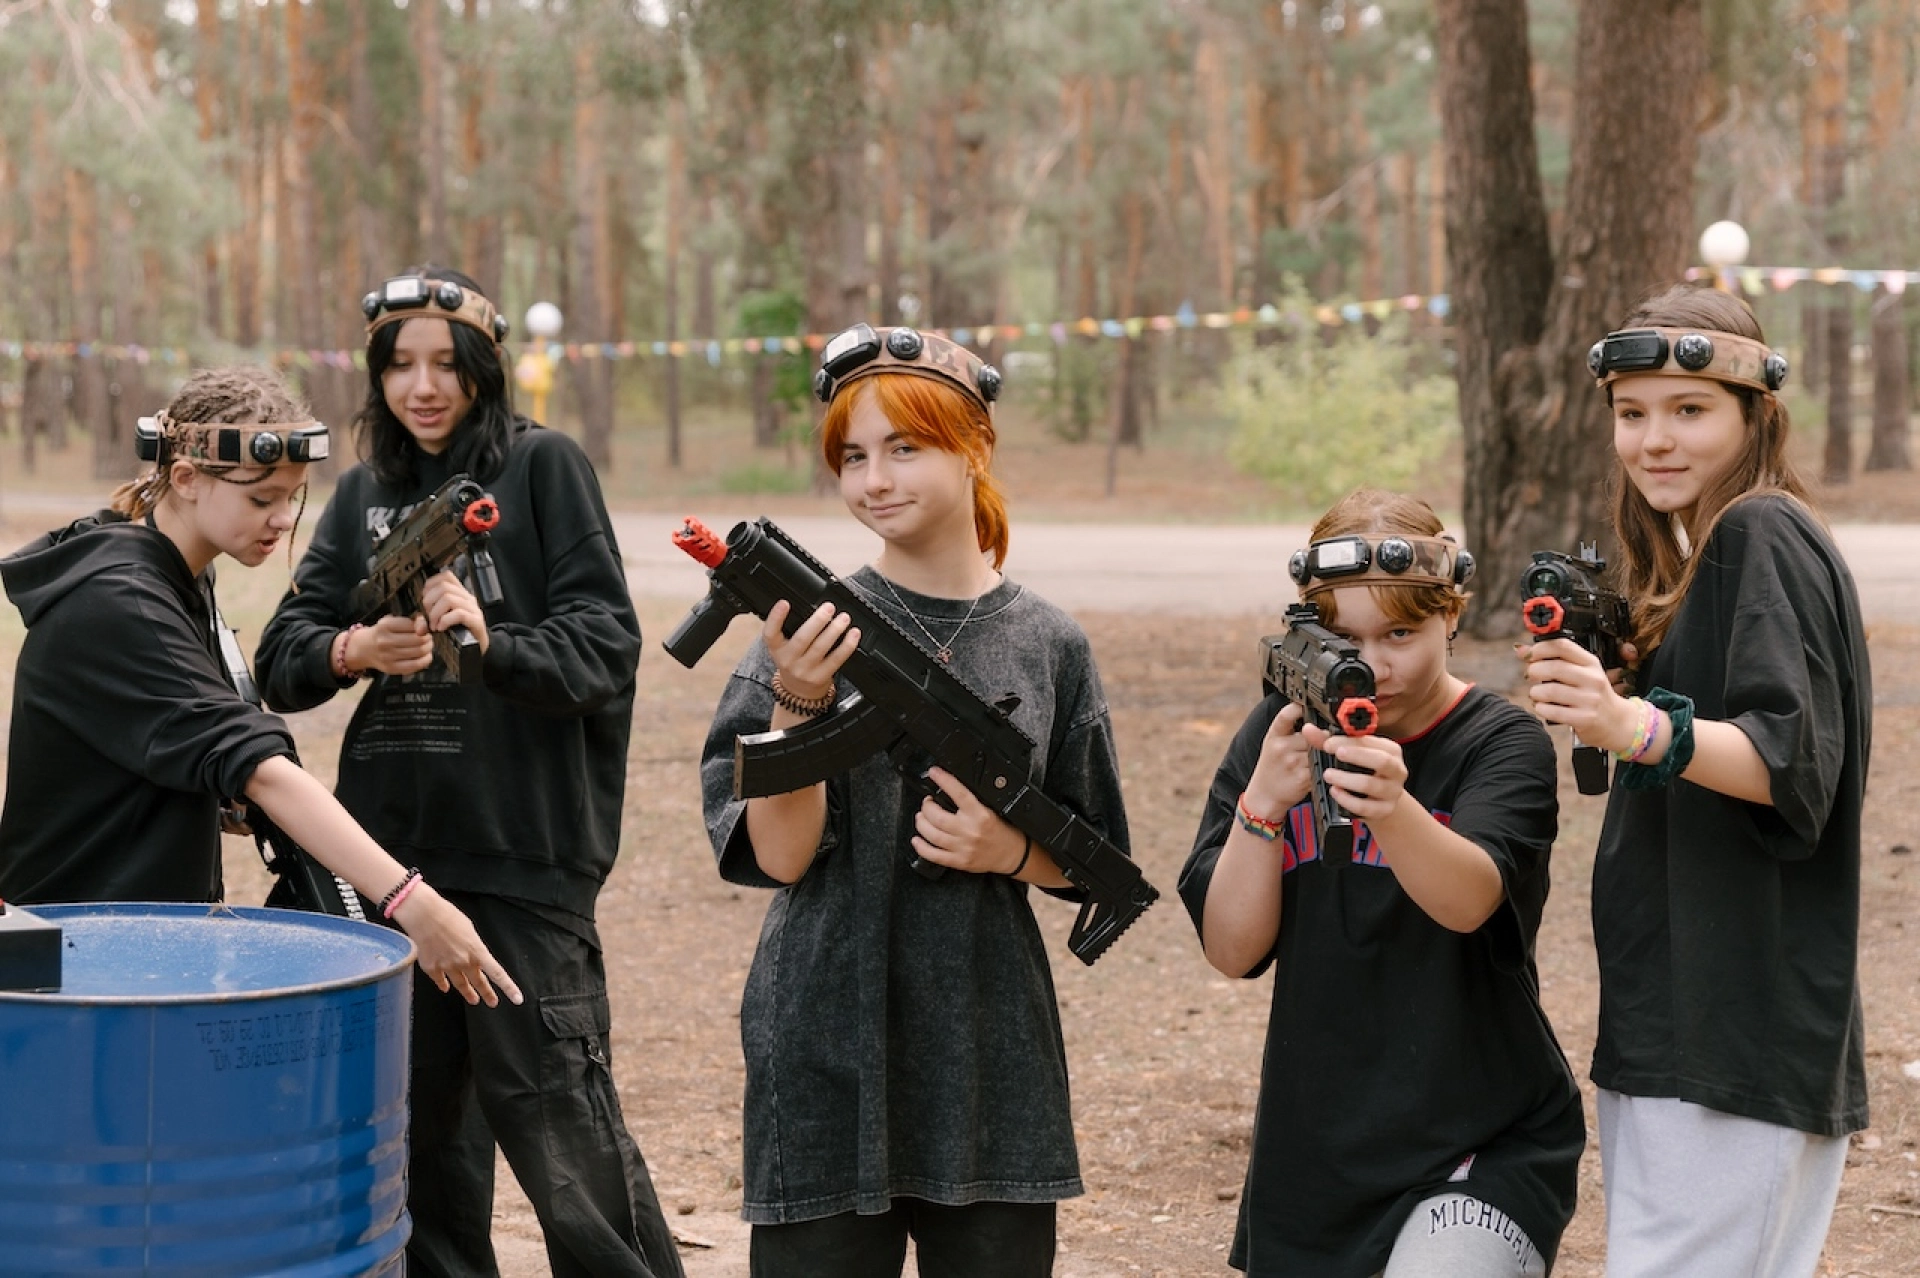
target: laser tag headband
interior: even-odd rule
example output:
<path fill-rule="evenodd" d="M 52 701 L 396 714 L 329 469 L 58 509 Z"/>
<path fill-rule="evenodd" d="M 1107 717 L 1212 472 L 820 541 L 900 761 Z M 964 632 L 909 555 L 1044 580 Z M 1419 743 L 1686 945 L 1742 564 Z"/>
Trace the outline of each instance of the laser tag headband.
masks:
<path fill-rule="evenodd" d="M 858 379 L 881 373 L 901 373 L 943 382 L 959 388 L 988 415 L 1003 386 L 1000 372 L 963 347 L 942 336 L 905 327 L 875 328 L 862 322 L 836 335 L 826 343 L 813 387 L 816 398 L 825 404 Z"/>
<path fill-rule="evenodd" d="M 216 465 L 272 467 L 283 463 L 300 464 L 323 460 L 330 455 L 328 426 L 314 420 L 290 423 L 198 423 L 173 421 L 165 412 L 136 420 L 136 450 L 140 461 L 160 462 L 164 444 L 170 445 L 169 457 Z"/>
<path fill-rule="evenodd" d="M 1287 569 L 1305 600 L 1330 589 L 1353 585 L 1435 585 L 1461 593 L 1475 570 L 1474 557 L 1450 538 L 1409 537 L 1396 534 L 1373 540 L 1355 534 L 1318 540 L 1291 555 Z"/>
<path fill-rule="evenodd" d="M 1632 374 L 1703 377 L 1768 393 L 1777 392 L 1787 379 L 1788 363 L 1784 356 L 1754 339 L 1722 331 L 1659 327 L 1617 330 L 1593 345 L 1588 354 L 1588 366 L 1599 386 L 1604 388 L 1621 376 Z"/>
<path fill-rule="evenodd" d="M 511 326 L 485 295 L 454 282 L 415 274 L 390 278 L 362 299 L 362 310 L 367 319 L 367 338 L 370 343 L 374 332 L 387 325 L 424 315 L 465 324 L 482 332 L 496 345 L 505 342 Z"/>

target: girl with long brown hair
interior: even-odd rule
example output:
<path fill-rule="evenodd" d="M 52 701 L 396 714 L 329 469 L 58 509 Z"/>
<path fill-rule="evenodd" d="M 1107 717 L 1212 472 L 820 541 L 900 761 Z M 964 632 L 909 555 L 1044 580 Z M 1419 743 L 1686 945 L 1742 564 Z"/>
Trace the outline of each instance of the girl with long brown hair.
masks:
<path fill-rule="evenodd" d="M 1595 658 L 1567 639 L 1520 648 L 1537 711 L 1620 759 L 1596 856 L 1592 902 L 1602 1008 L 1593 1063 L 1606 1194 L 1610 1278 L 1646 1274 L 1808 1276 L 1816 1270 L 1845 1162 L 1847 1135 L 1868 1121 L 1857 966 L 1861 818 L 1870 744 L 1872 695 L 1864 629 L 1852 576 L 1787 457 L 1788 414 L 1778 395 L 1787 370 L 1742 300 L 1711 289 L 1676 286 L 1647 299 L 1592 351 L 1589 364 L 1613 411 L 1613 524 L 1619 540 L 1619 576 L 1633 608 L 1637 664 L 1624 697 Z"/>

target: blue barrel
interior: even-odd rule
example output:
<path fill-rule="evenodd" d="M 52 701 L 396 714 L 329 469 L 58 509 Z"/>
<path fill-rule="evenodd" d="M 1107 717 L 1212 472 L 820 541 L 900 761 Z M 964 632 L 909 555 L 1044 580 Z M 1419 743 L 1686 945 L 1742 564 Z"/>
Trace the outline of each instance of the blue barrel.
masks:
<path fill-rule="evenodd" d="M 411 1222 L 405 1210 L 408 1071 L 413 944 L 401 933 L 353 920 L 264 908 L 144 904 L 34 906 L 34 913 L 63 927 L 63 987 L 56 993 L 0 993 L 0 1269 L 7 1274 L 347 1275 L 400 1273 Z"/>

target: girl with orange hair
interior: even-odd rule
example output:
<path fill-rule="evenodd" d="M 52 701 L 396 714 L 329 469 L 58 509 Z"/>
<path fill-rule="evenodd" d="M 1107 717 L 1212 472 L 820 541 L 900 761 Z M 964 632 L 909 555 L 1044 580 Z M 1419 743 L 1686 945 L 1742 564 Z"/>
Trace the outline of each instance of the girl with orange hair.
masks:
<path fill-rule="evenodd" d="M 794 727 L 828 710 L 845 691 L 835 677 L 861 638 L 847 617 L 825 604 L 787 636 L 781 603 L 722 694 L 702 762 L 705 817 L 724 879 L 774 889 L 740 1013 L 746 1061 L 743 1216 L 752 1224 L 751 1273 L 789 1278 L 897 1278 L 911 1235 L 922 1275 L 1021 1277 L 1052 1273 L 1057 1200 L 1081 1194 L 1063 1041 L 1047 955 L 1029 903 L 1029 887 L 1075 896 L 1050 856 L 938 767 L 927 773 L 934 795 L 912 788 L 884 755 L 802 791 L 738 801 L 731 792 L 738 735 Z M 1034 782 L 1124 849 L 1127 835 L 1109 713 L 1085 635 L 1066 614 L 1003 574 L 1009 521 L 991 472 L 999 373 L 942 336 L 859 325 L 829 343 L 815 392 L 827 403 L 820 444 L 851 514 L 881 539 L 878 557 L 846 579 L 881 613 L 989 699 L 1019 698 L 1012 721 L 1043 747 L 1033 760 Z"/>

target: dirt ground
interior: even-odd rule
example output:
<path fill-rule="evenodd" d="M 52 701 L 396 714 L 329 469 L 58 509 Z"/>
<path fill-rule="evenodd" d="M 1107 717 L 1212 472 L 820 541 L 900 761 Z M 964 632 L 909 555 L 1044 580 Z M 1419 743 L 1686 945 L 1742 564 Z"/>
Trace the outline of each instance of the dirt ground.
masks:
<path fill-rule="evenodd" d="M 1197 623 L 1179 616 L 1083 612 L 1115 718 L 1136 856 L 1163 898 L 1091 969 L 1065 950 L 1070 908 L 1040 899 L 1036 909 L 1055 958 L 1087 1195 L 1062 1205 L 1060 1278 L 1223 1274 L 1245 1161 L 1267 1011 L 1267 983 L 1226 981 L 1206 966 L 1174 889 L 1212 768 L 1256 692 L 1254 639 L 1275 626 L 1280 601 L 1269 610 Z M 649 648 L 642 662 L 621 859 L 599 903 L 615 1014 L 615 1067 L 629 1123 L 648 1158 L 693 1278 L 744 1278 L 746 1229 L 739 1221 L 741 1062 L 737 1006 L 767 897 L 719 881 L 699 818 L 695 760 L 718 690 L 751 631 L 741 621 L 694 671 L 683 670 L 657 648 L 691 600 L 641 604 Z M 1877 715 L 1866 832 L 1861 952 L 1873 1128 L 1855 1137 L 1822 1275 L 1883 1278 L 1920 1273 L 1920 884 L 1912 815 L 1920 792 L 1920 629 L 1883 627 L 1871 635 Z M 1099 497 L 1100 450 L 1034 446 L 1005 458 L 1015 518 L 1191 518 L 1253 499 L 1207 463 L 1160 456 L 1129 463 L 1119 503 Z M 1596 976 L 1588 917 L 1588 881 L 1601 801 L 1578 796 L 1563 765 L 1561 836 L 1539 958 L 1545 1004 L 1578 1077 L 1584 1078 L 1595 1032 Z M 1575 1278 L 1601 1274 L 1603 1208 L 1588 1086 L 1590 1139 L 1577 1214 L 1555 1272 Z M 509 1278 L 546 1274 L 537 1223 L 503 1167 L 494 1239 Z M 1828 504 L 1833 517 L 1920 522 L 1920 480 L 1874 478 Z M 284 562 L 221 585 L 229 617 L 253 635 L 285 580 Z M 343 700 L 293 720 L 305 757 L 328 776 L 349 705 Z M 1516 666 L 1501 646 L 1462 643 L 1455 666 L 1486 685 L 1512 691 Z M 250 846 L 229 845 L 228 891 L 234 901 L 260 901 L 266 886 Z M 8 608 L 0 618 L 0 681 L 9 682 L 19 620 Z M 2 529 L 10 547 L 49 522 L 13 505 Z M 825 512 L 833 506 L 789 497 L 781 502 Z"/>

